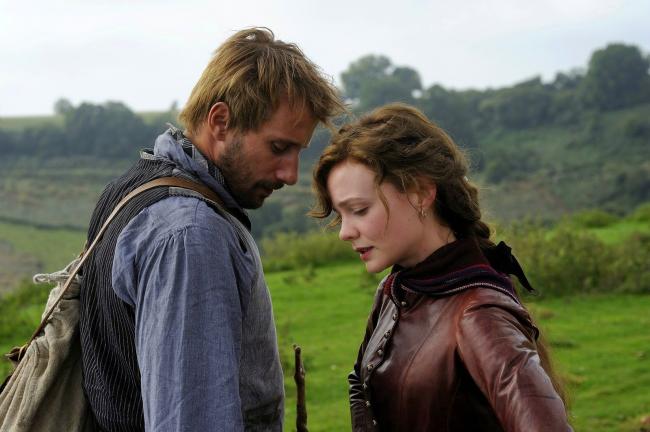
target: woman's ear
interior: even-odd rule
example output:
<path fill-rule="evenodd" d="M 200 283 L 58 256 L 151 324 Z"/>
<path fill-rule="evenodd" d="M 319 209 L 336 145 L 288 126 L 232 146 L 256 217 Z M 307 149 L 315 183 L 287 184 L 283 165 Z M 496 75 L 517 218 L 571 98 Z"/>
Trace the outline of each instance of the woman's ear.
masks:
<path fill-rule="evenodd" d="M 435 200 L 437 192 L 437 188 L 435 183 L 429 182 L 422 182 L 419 187 L 418 195 L 420 208 L 426 210 L 431 208 Z"/>
<path fill-rule="evenodd" d="M 419 213 L 422 218 L 428 214 L 432 214 L 431 210 L 436 197 L 437 189 L 435 183 L 428 181 L 424 181 L 420 180 L 413 188 L 412 191 L 407 193 L 408 199 L 414 209 Z"/>

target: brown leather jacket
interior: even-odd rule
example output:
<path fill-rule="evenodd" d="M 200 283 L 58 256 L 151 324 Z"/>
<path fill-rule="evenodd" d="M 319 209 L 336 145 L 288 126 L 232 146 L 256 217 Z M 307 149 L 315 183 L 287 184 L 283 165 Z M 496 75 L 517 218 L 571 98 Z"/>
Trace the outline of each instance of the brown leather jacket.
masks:
<path fill-rule="evenodd" d="M 384 294 L 380 284 L 353 372 L 349 375 L 352 424 L 353 431 L 513 431 L 539 432 L 571 431 L 563 404 L 542 367 L 536 348 L 537 331 L 524 307 L 504 293 L 488 288 L 471 288 L 449 296 L 433 297 L 394 287 L 394 296 Z"/>

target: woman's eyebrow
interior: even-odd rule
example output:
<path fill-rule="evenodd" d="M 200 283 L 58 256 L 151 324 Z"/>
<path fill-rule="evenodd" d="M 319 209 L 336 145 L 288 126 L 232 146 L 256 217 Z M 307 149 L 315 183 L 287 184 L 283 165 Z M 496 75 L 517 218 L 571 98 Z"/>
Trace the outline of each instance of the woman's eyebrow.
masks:
<path fill-rule="evenodd" d="M 337 203 L 336 204 L 332 203 L 334 208 L 347 207 L 348 207 L 353 203 L 356 201 L 361 201 L 362 199 L 361 197 L 357 197 L 353 196 L 354 197 L 349 197 L 342 200 Z"/>

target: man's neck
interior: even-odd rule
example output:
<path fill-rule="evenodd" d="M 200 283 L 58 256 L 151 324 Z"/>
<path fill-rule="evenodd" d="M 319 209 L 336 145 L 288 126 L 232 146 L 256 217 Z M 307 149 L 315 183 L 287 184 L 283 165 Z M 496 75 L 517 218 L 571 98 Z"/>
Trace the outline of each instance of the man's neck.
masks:
<path fill-rule="evenodd" d="M 201 153 L 207 159 L 217 166 L 218 166 L 217 160 L 218 160 L 216 153 L 216 147 L 213 143 L 210 135 L 208 130 L 204 127 L 200 127 L 196 134 L 188 130 L 183 131 L 183 133 Z"/>

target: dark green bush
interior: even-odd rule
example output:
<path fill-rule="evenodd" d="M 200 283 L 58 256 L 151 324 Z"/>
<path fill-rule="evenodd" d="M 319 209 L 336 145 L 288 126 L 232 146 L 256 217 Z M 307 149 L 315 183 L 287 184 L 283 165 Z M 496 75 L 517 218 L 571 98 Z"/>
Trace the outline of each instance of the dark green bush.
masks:
<path fill-rule="evenodd" d="M 594 234 L 583 228 L 575 221 L 569 219 L 551 229 L 540 224 L 530 222 L 513 225 L 506 230 L 505 239 L 512 247 L 533 287 L 543 296 L 558 296 L 579 293 L 606 292 L 621 292 L 650 293 L 650 234 L 636 233 L 614 244 L 605 243 Z"/>
<path fill-rule="evenodd" d="M 511 245 L 533 287 L 543 296 L 561 296 L 579 293 L 616 292 L 650 293 L 650 234 L 636 233 L 613 244 L 604 242 L 589 229 L 607 226 L 618 220 L 616 216 L 599 210 L 589 210 L 574 215 L 553 226 L 531 221 L 513 224 L 503 229 L 502 237 Z M 283 233 L 262 241 L 265 271 L 296 269 L 310 269 L 336 262 L 355 260 L 356 255 L 348 243 L 340 241 L 334 232 L 319 231 L 305 234 Z M 628 219 L 650 221 L 650 203 L 638 208 Z M 376 280 L 371 280 L 363 276 L 359 286 L 376 286 Z"/>
<path fill-rule="evenodd" d="M 650 138 L 650 122 L 646 118 L 640 117 L 634 117 L 628 120 L 625 124 L 623 129 L 625 137 L 632 138 L 646 139 Z"/>
<path fill-rule="evenodd" d="M 582 229 L 577 229 L 569 224 L 564 224 L 550 231 L 546 228 L 534 223 L 528 223 L 511 227 L 509 231 L 508 242 L 512 245 L 514 253 L 520 261 L 531 283 L 541 295 L 565 295 L 580 292 L 596 292 L 606 290 L 610 276 L 607 269 L 611 259 L 612 251 L 594 235 Z"/>
<path fill-rule="evenodd" d="M 334 262 L 354 259 L 356 255 L 349 243 L 341 241 L 334 232 L 323 232 L 318 231 L 306 233 L 278 233 L 271 237 L 263 239 L 261 243 L 265 271 L 274 271 L 305 268 L 309 266 L 315 267 L 325 265 Z"/>
<path fill-rule="evenodd" d="M 645 233 L 634 233 L 629 238 L 613 247 L 613 259 L 609 267 L 612 277 L 611 284 L 612 282 L 611 290 L 619 292 L 650 293 L 650 235 Z"/>
<path fill-rule="evenodd" d="M 632 221 L 643 222 L 650 222 L 650 203 L 646 203 L 637 207 L 632 214 L 628 216 L 628 219 Z"/>
<path fill-rule="evenodd" d="M 591 209 L 579 212 L 572 215 L 570 221 L 575 225 L 586 228 L 599 228 L 606 227 L 618 221 L 618 219 L 615 215 L 600 209 Z"/>

